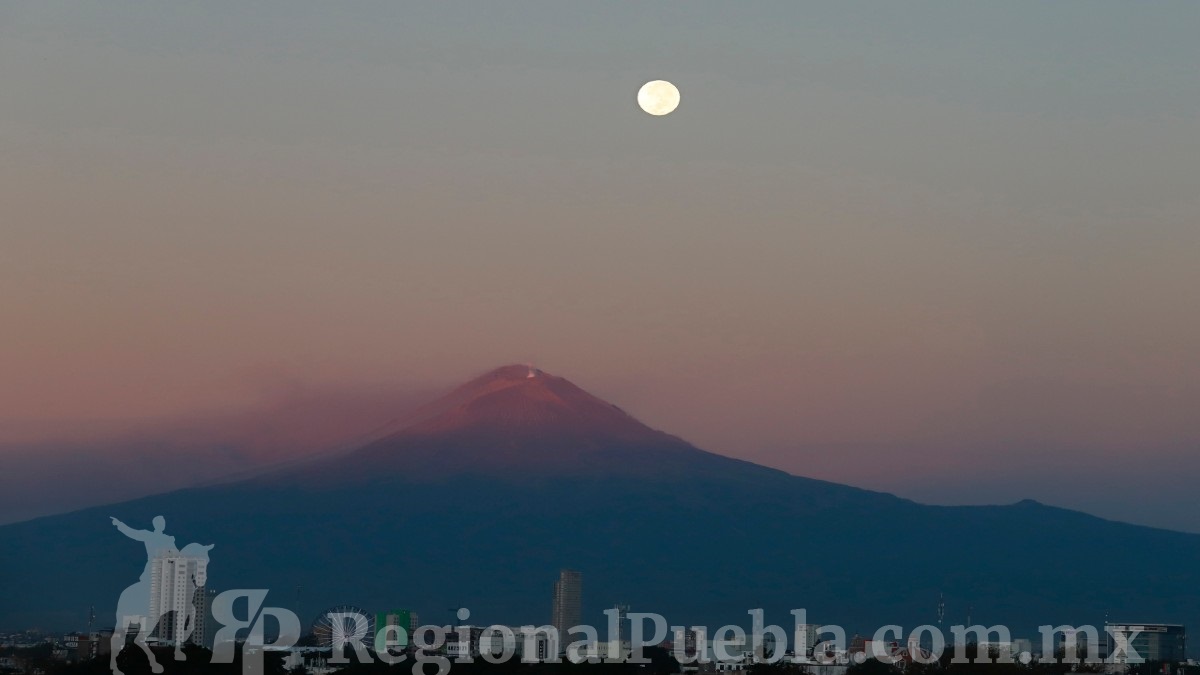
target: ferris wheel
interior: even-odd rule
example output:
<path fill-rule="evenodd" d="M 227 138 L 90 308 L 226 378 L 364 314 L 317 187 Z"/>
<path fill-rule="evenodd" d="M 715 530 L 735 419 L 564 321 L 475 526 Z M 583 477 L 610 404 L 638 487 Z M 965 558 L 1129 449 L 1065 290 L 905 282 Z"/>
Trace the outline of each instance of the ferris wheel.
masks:
<path fill-rule="evenodd" d="M 366 611 L 351 605 L 340 605 L 328 609 L 317 616 L 312 623 L 312 633 L 318 646 L 324 649 L 341 650 L 348 646 L 354 648 L 357 642 L 368 648 L 374 648 L 374 618 Z"/>

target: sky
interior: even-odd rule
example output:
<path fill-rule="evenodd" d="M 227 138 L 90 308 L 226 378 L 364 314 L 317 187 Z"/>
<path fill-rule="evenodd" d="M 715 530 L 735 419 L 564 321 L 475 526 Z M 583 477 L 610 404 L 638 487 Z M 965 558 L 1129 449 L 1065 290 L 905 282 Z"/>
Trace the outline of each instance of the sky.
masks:
<path fill-rule="evenodd" d="M 14 456 L 103 429 L 163 428 L 164 420 L 244 415 L 290 391 L 435 390 L 504 363 L 532 361 L 705 448 L 808 475 L 941 503 L 1006 503 L 1029 497 L 1122 520 L 1200 531 L 1200 263 L 1200 5 L 1190 2 L 819 3 L 637 2 L 215 2 L 180 4 L 38 0 L 0 4 L 0 454 Z M 683 98 L 676 112 L 656 119 L 637 110 L 636 90 L 653 78 L 675 82 Z"/>

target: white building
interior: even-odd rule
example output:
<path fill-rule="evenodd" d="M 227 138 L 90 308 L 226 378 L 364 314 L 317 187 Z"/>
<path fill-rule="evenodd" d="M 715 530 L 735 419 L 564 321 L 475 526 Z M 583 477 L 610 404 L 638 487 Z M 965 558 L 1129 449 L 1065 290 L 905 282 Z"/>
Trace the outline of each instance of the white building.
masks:
<path fill-rule="evenodd" d="M 508 627 L 492 626 L 482 630 L 471 638 L 478 641 L 475 653 L 479 655 L 488 654 L 498 656 L 506 654 L 513 658 L 529 662 L 534 661 L 551 661 L 557 659 L 561 652 L 562 646 L 552 644 L 550 626 L 512 626 Z M 452 651 L 461 656 L 465 650 L 461 645 L 456 645 Z M 452 633 L 447 641 L 456 640 Z"/>
<path fill-rule="evenodd" d="M 203 588 L 206 581 L 207 558 L 186 556 L 178 551 L 171 550 L 162 552 L 151 561 L 151 580 L 149 613 L 150 621 L 160 620 L 154 634 L 160 641 L 178 644 L 188 641 L 198 644 L 205 644 L 204 619 L 207 612 L 207 598 Z"/>

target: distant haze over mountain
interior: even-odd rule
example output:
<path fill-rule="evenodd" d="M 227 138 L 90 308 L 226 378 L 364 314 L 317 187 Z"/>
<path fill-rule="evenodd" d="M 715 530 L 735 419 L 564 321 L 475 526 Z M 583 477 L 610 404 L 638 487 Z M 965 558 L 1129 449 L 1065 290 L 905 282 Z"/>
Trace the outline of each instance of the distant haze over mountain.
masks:
<path fill-rule="evenodd" d="M 178 542 L 215 543 L 208 579 L 212 588 L 269 588 L 271 602 L 300 610 L 305 620 L 328 606 L 351 603 L 369 609 L 413 607 L 428 621 L 449 622 L 447 607 L 467 605 L 478 622 L 548 622 L 551 585 L 560 567 L 579 569 L 584 575 L 585 620 L 601 621 L 600 610 L 619 602 L 663 613 L 673 622 L 718 624 L 743 621 L 749 608 L 764 607 L 772 621 L 787 623 L 790 608 L 807 608 L 812 620 L 865 631 L 893 621 L 910 627 L 933 621 L 939 592 L 946 597 L 948 622 L 962 622 L 970 605 L 976 622 L 1005 623 L 1027 636 L 1041 623 L 1101 623 L 1106 615 L 1200 625 L 1200 536 L 1109 522 L 1030 501 L 996 507 L 939 507 L 811 479 L 706 452 L 641 422 L 562 378 L 523 366 L 508 366 L 488 373 L 406 416 L 407 422 L 358 450 L 298 463 L 236 482 L 206 486 L 0 527 L 0 627 L 81 627 L 89 604 L 106 618 L 120 590 L 141 572 L 144 551 L 111 528 L 109 515 L 141 527 L 161 513 Z"/>
<path fill-rule="evenodd" d="M 1007 503 L 1029 497 L 1118 520 L 1200 533 L 1200 505 L 1181 496 L 1190 492 L 1196 453 L 1185 444 L 1158 452 L 1099 427 L 1092 433 L 1109 439 L 1107 445 L 1064 448 L 1041 441 L 1033 430 L 1052 427 L 1047 419 L 1018 416 L 1000 427 L 949 414 L 927 422 L 929 433 L 919 440 L 900 435 L 888 442 L 864 442 L 857 432 L 842 430 L 830 441 L 830 430 L 815 420 L 861 414 L 863 430 L 871 428 L 872 410 L 780 392 L 768 408 L 795 408 L 794 419 L 784 425 L 763 416 L 763 393 L 774 388 L 758 373 L 731 375 L 722 367 L 692 373 L 684 389 L 668 386 L 661 373 L 589 373 L 588 383 L 691 441 L 732 456 L 795 473 L 892 493 L 922 502 L 953 505 Z M 451 389 L 447 380 L 408 375 L 384 381 L 342 384 L 320 379 L 318 366 L 308 377 L 270 370 L 231 386 L 224 409 L 200 409 L 185 415 L 85 421 L 25 422 L 0 418 L 0 474 L 9 480 L 0 494 L 0 524 L 222 480 L 244 478 L 262 470 L 323 453 L 349 450 L 401 429 L 428 412 L 430 399 Z M 1157 428 L 1147 400 L 1127 409 L 1123 419 L 1142 419 L 1144 428 Z M 1006 410 L 1004 401 L 973 403 L 976 410 Z M 960 435 L 964 427 L 991 439 L 985 443 Z M 1079 392 L 1045 392 L 1051 398 L 1071 398 Z M 901 408 L 889 413 L 907 420 L 917 419 Z"/>
<path fill-rule="evenodd" d="M 0 475 L 5 477 L 4 489 L 0 491 L 0 524 L 115 502 L 218 480 L 243 477 L 262 469 L 322 453 L 351 449 L 373 438 L 439 390 L 431 386 L 365 385 L 339 388 L 292 382 L 259 397 L 263 400 L 248 407 L 161 419 L 82 424 L 62 423 L 24 430 L 5 429 L 9 436 L 0 440 Z"/>

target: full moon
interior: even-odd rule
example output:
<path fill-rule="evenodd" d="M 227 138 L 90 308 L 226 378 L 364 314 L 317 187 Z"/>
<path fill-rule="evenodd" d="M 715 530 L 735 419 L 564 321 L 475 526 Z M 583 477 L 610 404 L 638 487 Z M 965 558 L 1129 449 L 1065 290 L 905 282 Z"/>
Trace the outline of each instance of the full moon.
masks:
<path fill-rule="evenodd" d="M 676 109 L 680 101 L 680 94 L 678 89 L 670 82 L 663 80 L 654 80 L 643 85 L 638 92 L 637 97 L 638 104 L 646 113 L 657 116 L 667 115 Z"/>

